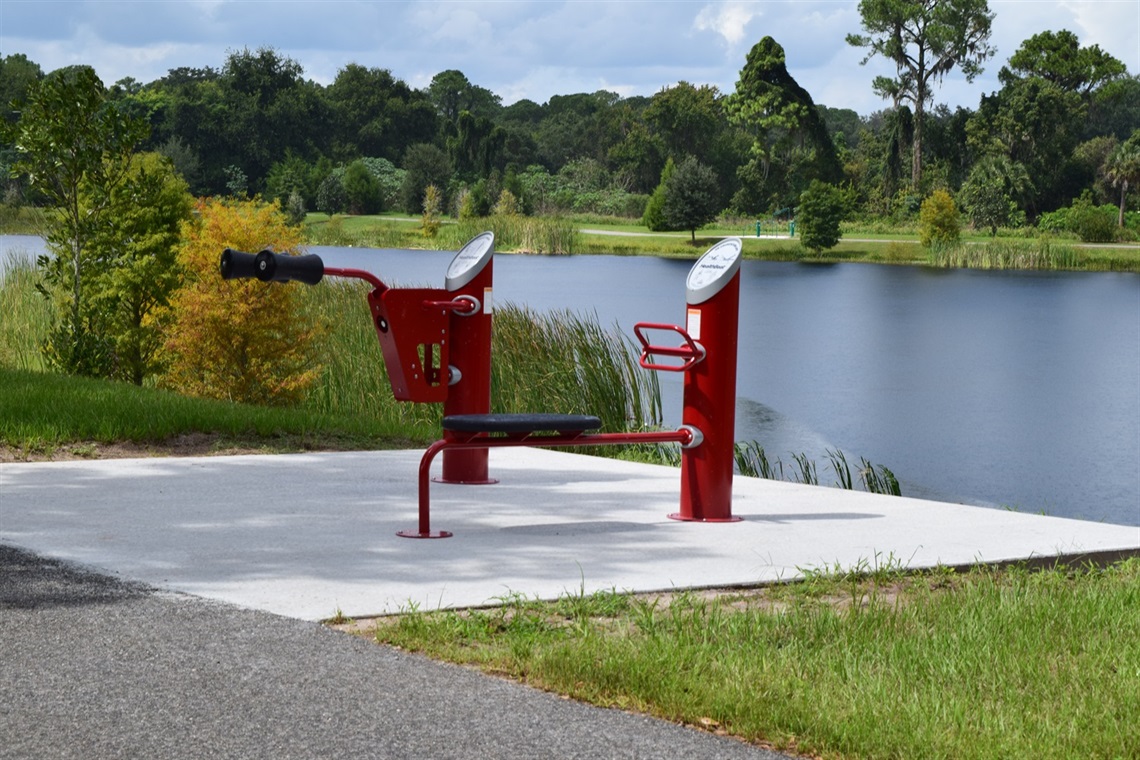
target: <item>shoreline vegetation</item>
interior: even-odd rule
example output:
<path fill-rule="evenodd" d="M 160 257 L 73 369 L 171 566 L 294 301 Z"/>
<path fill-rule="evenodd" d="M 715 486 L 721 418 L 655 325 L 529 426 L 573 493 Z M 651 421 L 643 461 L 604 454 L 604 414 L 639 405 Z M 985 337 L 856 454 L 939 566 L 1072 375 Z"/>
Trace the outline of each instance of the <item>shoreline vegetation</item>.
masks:
<path fill-rule="evenodd" d="M 442 224 L 436 237 L 423 237 L 419 220 L 396 215 L 344 216 L 309 214 L 304 223 L 309 244 L 359 247 L 455 250 L 476 233 L 489 229 L 495 232 L 497 253 L 637 255 L 667 257 L 696 257 L 723 236 L 740 236 L 746 259 L 823 263 L 852 262 L 981 269 L 1091 271 L 1140 271 L 1140 244 L 1088 244 L 1050 233 L 1030 238 L 1024 230 L 1005 230 L 996 237 L 982 234 L 966 235 L 959 244 L 926 248 L 919 244 L 917 231 L 906 228 L 844 223 L 840 244 L 817 255 L 802 246 L 797 238 L 789 236 L 789 225 L 764 224 L 758 237 L 755 223 L 744 220 L 714 223 L 699 230 L 694 240 L 688 233 L 654 233 L 632 220 L 608 217 L 578 216 L 549 219 L 533 217 L 488 217 Z"/>
<path fill-rule="evenodd" d="M 925 247 L 921 245 L 914 226 L 845 222 L 841 226 L 843 236 L 834 248 L 815 254 L 802 246 L 787 223 L 761 222 L 758 236 L 756 220 L 721 220 L 698 230 L 694 240 L 688 232 L 651 232 L 636 220 L 588 215 L 557 217 L 494 216 L 463 220 L 445 220 L 431 238 L 422 233 L 422 220 L 394 213 L 355 216 L 308 213 L 302 225 L 308 245 L 439 250 L 456 250 L 477 233 L 490 229 L 495 232 L 497 253 L 649 256 L 694 258 L 724 236 L 740 236 L 745 259 L 828 264 L 846 262 L 979 269 L 1140 272 L 1140 243 L 1083 243 L 1072 235 L 1045 232 L 1037 235 L 1034 229 L 1001 229 L 996 237 L 981 233 L 966 233 L 958 244 Z M 0 220 L 0 234 L 40 234 L 45 223 L 41 211 L 26 208 L 24 213 Z"/>

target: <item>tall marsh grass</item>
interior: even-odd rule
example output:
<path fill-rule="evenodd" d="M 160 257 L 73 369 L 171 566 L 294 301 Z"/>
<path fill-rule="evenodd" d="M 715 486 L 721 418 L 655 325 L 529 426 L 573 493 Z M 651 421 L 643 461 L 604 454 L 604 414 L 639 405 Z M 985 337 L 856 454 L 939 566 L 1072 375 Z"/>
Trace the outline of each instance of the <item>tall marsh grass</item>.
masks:
<path fill-rule="evenodd" d="M 604 329 L 596 319 L 566 312 L 542 314 L 508 304 L 495 308 L 492 354 L 492 411 L 500 413 L 548 412 L 593 414 L 602 419 L 605 430 L 618 431 L 658 426 L 661 420 L 660 390 L 655 375 L 639 368 L 631 343 L 615 330 Z M 305 305 L 326 328 L 319 342 L 317 362 L 324 367 L 305 404 L 318 412 L 339 414 L 358 414 L 402 425 L 415 437 L 431 435 L 439 429 L 441 405 L 397 402 L 393 399 L 380 348 L 366 302 L 367 286 L 356 282 L 328 282 L 306 291 Z"/>
<path fill-rule="evenodd" d="M 305 309 L 324 327 L 316 345 L 315 363 L 321 367 L 321 375 L 308 392 L 304 405 L 317 412 L 342 415 L 352 415 L 384 422 L 407 431 L 409 438 L 428 438 L 438 433 L 441 408 L 438 404 L 399 403 L 393 397 L 381 351 L 367 303 L 368 286 L 359 281 L 327 280 L 316 287 L 303 289 Z"/>
<path fill-rule="evenodd" d="M 736 471 L 745 476 L 815 485 L 820 485 L 819 466 L 804 453 L 792 454 L 792 462 L 787 468 L 781 459 L 770 460 L 762 446 L 755 441 L 736 442 L 734 449 Z M 891 470 L 882 465 L 875 465 L 864 458 L 860 458 L 859 466 L 853 471 L 843 451 L 828 449 L 826 453 L 830 469 L 835 478 L 834 486 L 846 490 L 856 490 L 856 483 L 866 492 L 887 495 L 901 496 L 901 489 L 898 479 Z"/>
<path fill-rule="evenodd" d="M 508 304 L 496 310 L 493 344 L 492 405 L 495 411 L 516 412 L 582 413 L 597 415 L 602 421 L 604 430 L 613 432 L 658 427 L 662 420 L 660 390 L 656 375 L 640 368 L 632 342 L 615 329 L 606 329 L 593 317 L 562 311 L 540 314 L 524 307 Z"/>
<path fill-rule="evenodd" d="M 579 233 L 576 223 L 571 219 L 559 217 L 529 217 L 517 215 L 495 215 L 487 217 L 461 221 L 453 227 L 444 229 L 440 238 L 451 239 L 456 249 L 476 235 L 489 229 L 495 233 L 496 249 L 537 254 L 571 254 L 580 251 Z"/>
<path fill-rule="evenodd" d="M 23 256 L 10 255 L 6 260 L 0 263 L 0 365 L 16 369 L 35 371 L 44 370 L 44 364 L 41 347 L 46 339 L 51 325 L 51 308 L 49 303 L 36 289 L 36 265 Z"/>
<path fill-rule="evenodd" d="M 497 250 L 538 254 L 570 254 L 580 251 L 580 236 L 576 221 L 562 217 L 533 217 L 505 214 L 469 219 L 442 225 L 435 236 L 424 236 L 419 223 L 397 219 L 332 216 L 326 222 L 314 217 L 309 221 L 306 231 L 307 241 L 313 245 L 350 246 L 384 248 L 457 250 L 477 234 L 489 230 L 494 231 Z"/>
<path fill-rule="evenodd" d="M 946 246 L 936 246 L 930 253 L 930 265 L 948 268 L 1047 270 L 1068 270 L 1081 268 L 1081 260 L 1077 250 L 1071 245 L 1057 242 L 1048 238 L 1041 238 L 1033 241 L 1007 240 L 992 241 L 979 244 L 961 244 Z"/>

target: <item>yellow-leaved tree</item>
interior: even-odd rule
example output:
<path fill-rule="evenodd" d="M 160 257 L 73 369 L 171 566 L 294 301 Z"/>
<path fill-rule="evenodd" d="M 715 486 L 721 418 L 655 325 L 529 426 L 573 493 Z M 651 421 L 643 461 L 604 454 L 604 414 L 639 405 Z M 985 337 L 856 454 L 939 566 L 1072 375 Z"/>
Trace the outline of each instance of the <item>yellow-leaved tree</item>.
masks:
<path fill-rule="evenodd" d="M 276 251 L 297 253 L 302 239 L 298 228 L 289 226 L 278 206 L 258 200 L 210 199 L 198 202 L 196 217 L 184 225 L 178 260 L 185 274 L 184 285 L 171 297 L 166 347 L 168 362 L 162 385 L 189 395 L 263 404 L 284 404 L 298 401 L 320 373 L 312 358 L 312 347 L 319 328 L 303 311 L 297 283 L 266 283 L 256 280 L 222 280 L 219 268 L 220 255 L 226 247 L 253 253 L 268 247 Z"/>

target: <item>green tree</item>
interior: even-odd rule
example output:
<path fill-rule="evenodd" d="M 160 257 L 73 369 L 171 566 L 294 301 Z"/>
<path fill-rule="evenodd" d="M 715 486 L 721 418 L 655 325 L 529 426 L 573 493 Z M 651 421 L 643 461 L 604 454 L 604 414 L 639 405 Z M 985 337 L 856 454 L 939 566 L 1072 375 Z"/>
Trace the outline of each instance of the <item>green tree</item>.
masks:
<path fill-rule="evenodd" d="M 621 98 L 614 92 L 604 91 L 552 96 L 547 104 L 543 118 L 535 130 L 534 137 L 540 161 L 554 173 L 572 160 L 590 159 L 604 161 L 612 147 L 621 142 L 624 137 L 620 122 L 623 112 L 617 106 Z"/>
<path fill-rule="evenodd" d="M 796 215 L 797 230 L 802 245 L 817 254 L 836 245 L 841 238 L 840 224 L 845 216 L 845 205 L 842 192 L 835 186 L 814 179 L 801 195 Z"/>
<path fill-rule="evenodd" d="M 1086 98 L 1102 86 L 1115 79 L 1125 76 L 1128 71 L 1123 63 L 1105 52 L 1097 45 L 1081 47 L 1077 36 L 1068 30 L 1057 32 L 1048 31 L 1037 34 L 1024 41 L 1008 62 L 1008 68 L 1003 69 L 1001 79 L 1037 77 L 1052 82 L 1065 91 L 1075 92 Z"/>
<path fill-rule="evenodd" d="M 644 120 L 664 142 L 666 153 L 676 156 L 691 155 L 706 162 L 711 154 L 714 142 L 725 125 L 725 118 L 721 107 L 717 88 L 707 85 L 698 86 L 682 81 L 655 94 L 644 112 Z"/>
<path fill-rule="evenodd" d="M 0 59 L 0 103 L 6 122 L 15 123 L 19 118 L 19 112 L 12 108 L 13 104 L 24 101 L 28 93 L 44 76 L 41 67 L 27 58 L 24 54 L 16 53 Z"/>
<path fill-rule="evenodd" d="M 665 141 L 658 135 L 651 132 L 643 122 L 639 120 L 630 123 L 622 140 L 611 148 L 607 155 L 607 162 L 615 168 L 615 173 L 623 178 L 634 192 L 650 192 L 659 183 L 660 169 L 666 159 Z"/>
<path fill-rule="evenodd" d="M 348 207 L 343 182 L 345 167 L 336 167 L 322 181 L 318 187 L 316 199 L 316 209 L 322 213 L 332 215 L 343 211 Z"/>
<path fill-rule="evenodd" d="M 960 235 L 960 217 L 958 209 L 952 197 L 947 191 L 940 189 L 933 192 L 921 205 L 919 219 L 919 236 L 921 245 L 928 248 L 938 245 L 956 244 Z"/>
<path fill-rule="evenodd" d="M 508 188 L 503 188 L 492 210 L 492 214 L 499 216 L 516 216 L 520 214 L 520 208 L 517 197 Z"/>
<path fill-rule="evenodd" d="M 468 111 L 462 111 L 450 129 L 446 143 L 452 167 L 462 177 L 469 180 L 479 177 L 486 177 L 497 164 L 499 155 L 507 137 L 507 133 L 487 118 L 477 116 Z"/>
<path fill-rule="evenodd" d="M 126 177 L 111 190 L 110 213 L 104 215 L 91 240 L 91 245 L 102 265 L 93 278 L 92 298 L 113 354 L 111 376 L 141 385 L 145 379 L 159 373 L 164 327 L 157 318 L 182 279 L 176 261 L 181 225 L 190 218 L 193 202 L 185 181 L 176 174 L 168 160 L 156 153 L 139 154 Z"/>
<path fill-rule="evenodd" d="M 675 162 L 670 156 L 661 172 L 659 184 L 649 198 L 642 219 L 643 224 L 652 231 L 664 231 L 672 229 L 669 224 L 664 211 L 666 199 L 666 186 L 668 181 L 675 172 L 676 168 Z"/>
<path fill-rule="evenodd" d="M 385 69 L 364 67 L 353 63 L 338 71 L 336 78 L 324 93 L 332 114 L 328 127 L 332 137 L 329 148 L 331 156 L 346 162 L 358 156 L 375 156 L 398 162 L 411 144 L 433 141 L 438 131 L 439 118 L 427 94 L 412 88 Z"/>
<path fill-rule="evenodd" d="M 128 117 L 108 101 L 105 86 L 90 67 L 76 67 L 55 71 L 30 89 L 14 131 L 14 142 L 20 156 L 13 169 L 25 173 L 55 211 L 45 236 L 50 255 L 41 260 L 43 275 L 42 291 L 51 298 L 55 307 L 55 322 L 45 350 L 49 364 L 71 374 L 106 376 L 110 372 L 111 350 L 103 334 L 103 315 L 97 310 L 89 291 L 93 281 L 107 264 L 104 251 L 90 243 L 95 235 L 109 223 L 107 217 L 115 212 L 114 191 L 129 173 L 136 145 L 144 138 L 147 128 L 144 122 Z"/>
<path fill-rule="evenodd" d="M 719 183 L 712 169 L 702 164 L 693 156 L 686 156 L 664 183 L 664 204 L 661 211 L 670 229 L 690 230 L 692 240 L 695 244 L 695 230 L 714 220 L 721 207 L 719 200 Z"/>
<path fill-rule="evenodd" d="M 462 112 L 466 111 L 476 116 L 487 118 L 495 116 L 501 108 L 501 98 L 485 88 L 472 84 L 462 72 L 457 70 L 446 70 L 435 75 L 427 89 L 427 95 L 441 117 L 448 122 L 455 123 Z"/>
<path fill-rule="evenodd" d="M 1025 167 L 1003 155 L 991 155 L 983 158 L 975 164 L 959 193 L 960 199 L 976 229 L 989 228 L 992 236 L 996 236 L 998 227 L 1017 222 L 1019 210 L 1016 198 L 1025 196 L 1032 191 L 1032 184 Z"/>
<path fill-rule="evenodd" d="M 302 78 L 303 70 L 300 64 L 270 48 L 260 48 L 255 52 L 245 49 L 230 53 L 217 79 L 201 86 L 205 112 L 199 115 L 206 120 L 206 127 L 191 144 L 210 147 L 200 155 L 209 161 L 206 170 L 211 189 L 216 192 L 228 185 L 227 167 L 237 167 L 246 176 L 248 193 L 260 193 L 271 166 L 291 154 L 306 159 L 313 159 L 321 146 L 327 144 L 326 130 L 320 126 L 328 123 L 328 105 L 315 84 Z"/>
<path fill-rule="evenodd" d="M 441 193 L 441 208 L 446 206 L 446 197 L 442 195 L 442 188 L 446 188 L 451 178 L 452 170 L 446 152 L 429 142 L 410 146 L 404 156 L 404 166 L 405 174 L 401 190 L 402 207 L 408 214 L 417 214 L 422 212 L 425 190 L 430 185 L 434 185 Z"/>
<path fill-rule="evenodd" d="M 746 132 L 753 142 L 748 162 L 737 170 L 742 186 L 732 204 L 739 210 L 753 212 L 793 205 L 811 177 L 838 183 L 842 178 L 842 169 L 826 126 L 810 95 L 788 74 L 784 49 L 770 37 L 764 37 L 749 52 L 734 92 L 725 99 L 724 106 L 730 122 Z"/>
<path fill-rule="evenodd" d="M 1099 92 L 1117 81 L 1122 74 L 1123 64 L 1094 47 L 1081 48 L 1073 34 L 1045 32 L 1025 40 L 998 75 L 1003 87 L 992 96 L 983 96 L 979 109 L 967 126 L 969 144 L 977 154 L 1002 154 L 1023 165 L 1034 181 L 1034 194 L 1018 200 L 1031 218 L 1040 212 L 1061 207 L 1087 187 L 1093 179 L 1074 152 L 1088 131 L 1089 113 L 1102 102 Z"/>
<path fill-rule="evenodd" d="M 397 207 L 399 203 L 399 194 L 405 173 L 402 169 L 398 169 L 391 161 L 380 157 L 366 157 L 359 160 L 369 169 L 379 185 L 381 200 L 381 210 L 387 210 Z"/>
<path fill-rule="evenodd" d="M 348 205 L 349 212 L 353 214 L 369 214 L 376 213 L 381 210 L 382 194 L 380 183 L 365 164 L 361 161 L 355 161 L 346 168 L 342 181 L 346 201 Z"/>
<path fill-rule="evenodd" d="M 1116 149 L 1109 157 L 1105 165 L 1105 174 L 1114 187 L 1120 187 L 1118 226 L 1123 228 L 1127 195 L 1130 187 L 1140 187 L 1140 129 L 1136 129 L 1129 138 Z"/>
<path fill-rule="evenodd" d="M 923 128 L 927 105 L 933 100 L 932 87 L 954 68 L 959 68 L 969 82 L 982 72 L 982 64 L 996 52 L 988 43 L 994 14 L 989 11 L 987 0 L 860 0 L 859 7 L 864 35 L 849 34 L 846 39 L 850 45 L 867 49 L 863 64 L 878 55 L 896 64 L 898 74 L 896 78 L 878 76 L 873 81 L 873 89 L 879 96 L 892 101 L 897 106 L 908 101 L 914 109 L 914 141 L 911 182 L 914 188 L 921 188 Z"/>
<path fill-rule="evenodd" d="M 1113 215 L 1113 206 L 1097 206 L 1093 201 L 1091 192 L 1085 191 L 1080 198 L 1074 200 L 1067 214 L 1067 225 L 1070 230 L 1076 233 L 1083 242 L 1094 243 L 1103 243 L 1112 242 L 1116 236 L 1117 227 Z"/>

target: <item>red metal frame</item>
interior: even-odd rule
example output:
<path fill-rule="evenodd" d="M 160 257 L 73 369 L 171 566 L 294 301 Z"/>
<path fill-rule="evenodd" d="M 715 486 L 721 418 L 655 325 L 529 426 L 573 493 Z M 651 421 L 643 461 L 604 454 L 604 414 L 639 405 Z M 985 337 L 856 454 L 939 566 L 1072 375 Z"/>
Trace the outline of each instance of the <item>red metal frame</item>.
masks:
<path fill-rule="evenodd" d="M 738 338 L 739 290 L 740 275 L 737 271 L 718 293 L 702 303 L 687 305 L 689 332 L 706 349 L 709 360 L 700 362 L 687 371 L 684 378 L 682 423 L 703 431 L 705 438 L 702 444 L 682 451 L 680 511 L 669 516 L 674 519 L 687 521 L 734 522 L 742 518 L 732 516 L 732 484 L 734 465 L 735 415 Z"/>
<path fill-rule="evenodd" d="M 436 538 L 452 534 L 430 531 L 430 468 L 436 454 L 444 452 L 444 482 L 467 483 L 496 482 L 486 477 L 489 447 L 615 445 L 676 442 L 682 444 L 680 511 L 668 516 L 677 520 L 717 522 L 738 521 L 731 513 L 739 300 L 739 273 L 735 272 L 711 297 L 690 289 L 692 300 L 705 299 L 687 305 L 688 320 L 685 328 L 660 323 L 638 323 L 633 330 L 643 349 L 638 363 L 647 370 L 684 372 L 683 426 L 677 431 L 593 434 L 579 432 L 499 434 L 444 432 L 444 437 L 425 450 L 419 469 L 419 529 L 399 532 L 403 537 Z M 445 415 L 486 414 L 490 407 L 491 311 L 489 307 L 491 264 L 484 271 L 454 293 L 435 289 L 392 289 L 372 273 L 361 270 L 325 268 L 324 275 L 364 279 L 374 287 L 368 299 L 396 399 L 443 402 Z M 675 347 L 652 345 L 644 333 L 649 330 L 675 331 L 684 343 Z M 680 358 L 681 364 L 660 364 L 651 360 L 657 356 Z"/>
<path fill-rule="evenodd" d="M 368 302 L 394 396 L 397 400 L 421 402 L 447 402 L 450 396 L 448 388 L 452 340 L 447 340 L 454 315 L 469 315 L 478 312 L 480 302 L 467 295 L 456 296 L 443 289 L 420 289 L 390 288 L 379 277 L 365 270 L 325 267 L 324 276 L 362 279 L 374 287 L 368 295 Z M 488 357 L 488 408 L 489 404 L 489 357 L 490 347 L 488 334 L 486 349 Z"/>
<path fill-rule="evenodd" d="M 458 372 L 450 385 L 443 407 L 444 416 L 490 413 L 491 407 L 491 383 L 493 308 L 492 298 L 493 262 L 492 256 L 474 278 L 458 287 L 450 296 L 457 300 L 463 299 L 478 306 L 473 310 L 452 312 L 448 323 L 451 348 L 450 366 Z M 484 448 L 478 449 L 446 451 L 444 455 L 440 483 L 491 484 L 499 481 L 489 476 L 489 452 Z"/>
<path fill-rule="evenodd" d="M 588 433 L 572 432 L 537 435 L 534 431 L 515 434 L 494 435 L 486 433 L 473 433 L 445 431 L 444 438 L 430 445 L 422 456 L 418 476 L 419 512 L 418 529 L 414 531 L 401 531 L 396 534 L 406 538 L 447 538 L 453 534 L 447 531 L 433 532 L 430 527 L 430 472 L 432 461 L 439 452 L 463 450 L 486 450 L 491 447 L 559 447 L 597 445 L 625 445 L 639 443 L 678 443 L 686 447 L 694 442 L 696 435 L 693 430 L 683 427 L 675 431 L 654 431 L 623 433 Z"/>

